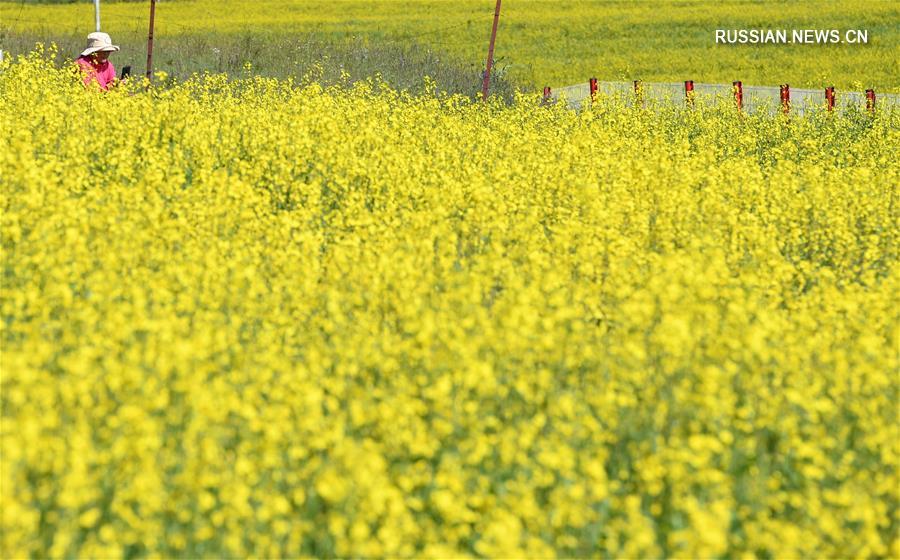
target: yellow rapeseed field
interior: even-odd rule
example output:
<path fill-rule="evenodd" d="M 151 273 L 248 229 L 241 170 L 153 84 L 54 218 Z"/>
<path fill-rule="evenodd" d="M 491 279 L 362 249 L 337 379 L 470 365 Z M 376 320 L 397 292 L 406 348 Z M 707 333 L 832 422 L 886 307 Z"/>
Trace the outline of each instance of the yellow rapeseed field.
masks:
<path fill-rule="evenodd" d="M 2 398 L 1 557 L 226 557 L 675 557 L 900 558 L 898 382 L 898 212 L 900 112 L 741 117 L 729 106 L 641 110 L 609 100 L 577 113 L 524 96 L 512 106 L 400 94 L 372 81 L 344 89 L 250 77 L 208 76 L 168 88 L 131 86 L 106 94 L 85 91 L 69 71 L 56 70 L 37 55 L 0 65 L 0 179 Z"/>

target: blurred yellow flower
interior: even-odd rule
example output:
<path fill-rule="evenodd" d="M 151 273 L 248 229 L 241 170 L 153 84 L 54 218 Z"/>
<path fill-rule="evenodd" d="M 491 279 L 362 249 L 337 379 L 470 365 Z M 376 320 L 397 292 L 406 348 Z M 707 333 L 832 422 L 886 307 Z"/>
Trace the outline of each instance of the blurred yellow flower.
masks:
<path fill-rule="evenodd" d="M 900 269 L 897 262 L 900 110 L 784 118 L 736 114 L 728 105 L 643 112 L 609 99 L 577 114 L 524 95 L 512 105 L 475 103 L 458 97 L 415 97 L 373 81 L 337 89 L 223 75 L 94 95 L 36 53 L 0 67 L 0 329 L 2 384 L 0 475 L 1 557 L 527 557 L 890 557 L 898 554 L 900 430 L 897 420 Z"/>

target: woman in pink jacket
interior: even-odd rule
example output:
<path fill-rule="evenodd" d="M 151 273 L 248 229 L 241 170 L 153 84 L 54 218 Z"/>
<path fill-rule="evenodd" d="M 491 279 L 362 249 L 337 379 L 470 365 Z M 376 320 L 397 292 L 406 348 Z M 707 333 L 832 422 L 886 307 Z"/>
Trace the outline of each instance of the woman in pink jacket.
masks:
<path fill-rule="evenodd" d="M 115 80 L 115 69 L 113 65 L 108 59 L 111 52 L 119 51 L 119 46 L 113 45 L 109 35 L 102 32 L 95 32 L 88 35 L 87 47 L 80 55 L 76 62 L 84 77 L 84 86 L 89 86 L 93 80 L 98 84 L 101 90 L 106 91 Z"/>

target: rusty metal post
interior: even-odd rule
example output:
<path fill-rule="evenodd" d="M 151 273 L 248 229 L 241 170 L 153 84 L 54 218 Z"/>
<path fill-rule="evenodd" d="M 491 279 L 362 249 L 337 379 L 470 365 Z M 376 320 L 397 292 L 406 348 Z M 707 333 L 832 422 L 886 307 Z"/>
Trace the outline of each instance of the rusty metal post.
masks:
<path fill-rule="evenodd" d="M 694 103 L 694 84 L 693 80 L 687 80 L 684 82 L 685 98 L 688 106 L 693 107 Z"/>
<path fill-rule="evenodd" d="M 644 103 L 643 86 L 641 80 L 634 80 L 633 85 L 636 101 L 639 105 L 643 107 Z"/>
<path fill-rule="evenodd" d="M 489 90 L 490 74 L 493 63 L 493 56 L 501 6 L 501 0 L 497 0 L 496 4 L 491 35 L 489 44 L 488 55 L 486 64 L 486 68 L 483 79 L 482 96 L 482 100 L 486 103 Z"/>
<path fill-rule="evenodd" d="M 830 86 L 825 89 L 826 106 L 828 111 L 834 111 L 835 99 L 834 86 Z"/>
<path fill-rule="evenodd" d="M 788 84 L 782 84 L 780 87 L 780 99 L 783 113 L 788 115 L 790 108 L 790 89 Z"/>
<path fill-rule="evenodd" d="M 551 89 L 549 86 L 545 86 L 543 90 L 543 98 L 542 100 L 543 104 L 549 104 L 551 99 Z"/>
<path fill-rule="evenodd" d="M 589 78 L 589 86 L 591 102 L 595 103 L 598 90 L 598 82 L 597 78 Z"/>
<path fill-rule="evenodd" d="M 869 113 L 874 114 L 875 110 L 876 97 L 874 89 L 867 89 L 865 93 L 866 93 L 866 107 Z"/>
<path fill-rule="evenodd" d="M 152 64 L 153 44 L 155 17 L 155 8 L 156 0 L 150 0 L 150 14 L 148 40 L 146 77 L 150 80 L 152 72 Z"/>
<path fill-rule="evenodd" d="M 742 112 L 743 104 L 742 81 L 734 81 L 733 83 L 734 97 L 737 109 Z"/>

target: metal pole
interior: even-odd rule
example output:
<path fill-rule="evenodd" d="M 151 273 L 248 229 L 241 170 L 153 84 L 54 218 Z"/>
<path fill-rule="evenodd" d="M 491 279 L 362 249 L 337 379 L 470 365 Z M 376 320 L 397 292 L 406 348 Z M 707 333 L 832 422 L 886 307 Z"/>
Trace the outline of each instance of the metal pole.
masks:
<path fill-rule="evenodd" d="M 100 0 L 94 0 L 95 14 L 95 23 L 96 31 L 99 32 L 101 31 L 100 10 Z"/>
<path fill-rule="evenodd" d="M 686 102 L 688 106 L 693 107 L 694 103 L 694 84 L 693 80 L 686 80 L 684 83 L 685 96 Z"/>
<path fill-rule="evenodd" d="M 501 5 L 501 0 L 497 0 L 496 4 L 492 30 L 489 46 L 486 68 L 483 79 L 482 95 L 482 99 L 485 103 L 487 100 L 489 88 L 490 74 L 493 63 L 493 55 Z"/>
<path fill-rule="evenodd" d="M 790 109 L 790 88 L 788 84 L 782 84 L 780 87 L 780 97 L 782 109 L 783 113 L 787 115 Z"/>
<path fill-rule="evenodd" d="M 156 0 L 150 0 L 150 14 L 148 38 L 147 59 L 146 78 L 151 79 L 152 67 L 153 37 L 154 33 L 155 8 Z"/>

